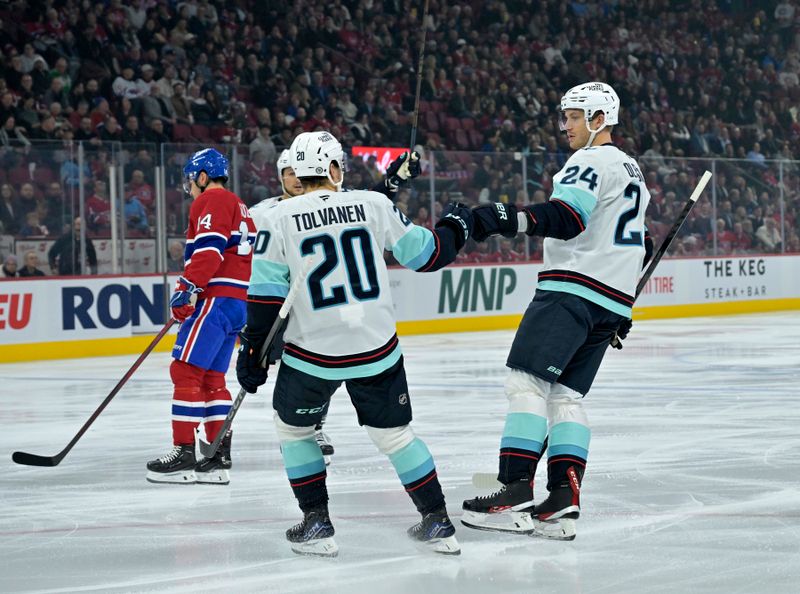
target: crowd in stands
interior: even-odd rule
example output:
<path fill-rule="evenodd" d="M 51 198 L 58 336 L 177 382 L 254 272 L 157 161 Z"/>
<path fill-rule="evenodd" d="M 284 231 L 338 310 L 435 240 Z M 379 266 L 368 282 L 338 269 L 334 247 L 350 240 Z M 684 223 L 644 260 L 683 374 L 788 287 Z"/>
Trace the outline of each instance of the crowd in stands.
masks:
<path fill-rule="evenodd" d="M 709 254 L 714 247 L 734 251 L 798 251 L 800 184 L 796 160 L 800 159 L 800 9 L 791 1 L 756 0 L 470 0 L 458 3 L 432 0 L 423 24 L 422 3 L 409 0 L 236 0 L 106 0 L 19 0 L 0 3 L 0 233 L 26 237 L 59 237 L 82 214 L 90 234 L 105 236 L 109 228 L 108 141 L 138 143 L 126 166 L 123 213 L 129 237 L 152 234 L 154 166 L 160 158 L 153 147 L 174 141 L 195 147 L 211 143 L 233 144 L 243 157 L 238 173 L 249 204 L 278 191 L 274 165 L 279 151 L 299 132 L 327 128 L 348 146 L 403 146 L 409 142 L 420 43 L 427 28 L 417 141 L 435 164 L 437 191 L 432 202 L 427 183 L 413 183 L 399 200 L 411 219 L 429 225 L 447 199 L 525 201 L 546 200 L 553 176 L 569 155 L 556 123 L 561 93 L 586 80 L 603 80 L 615 87 L 622 101 L 621 121 L 614 132 L 615 143 L 642 161 L 654 201 L 648 218 L 655 233 L 664 233 L 707 162 L 679 161 L 680 157 L 741 159 L 717 168 L 715 213 L 698 208 L 676 249 L 685 254 Z M 493 242 L 487 255 L 472 245 L 470 261 L 538 257 L 540 243 Z M 183 212 L 176 184 L 169 184 L 168 228 L 180 235 Z M 354 161 L 347 181 L 356 188 L 374 176 L 374 165 Z M 82 173 L 69 141 L 77 140 L 91 151 Z M 84 179 L 87 208 L 81 214 L 74 210 L 79 177 Z M 57 161 L 45 167 L 35 155 L 62 151 Z M 506 152 L 526 155 L 524 174 Z M 778 167 L 772 159 L 795 160 Z M 166 169 L 180 169 L 176 158 Z"/>

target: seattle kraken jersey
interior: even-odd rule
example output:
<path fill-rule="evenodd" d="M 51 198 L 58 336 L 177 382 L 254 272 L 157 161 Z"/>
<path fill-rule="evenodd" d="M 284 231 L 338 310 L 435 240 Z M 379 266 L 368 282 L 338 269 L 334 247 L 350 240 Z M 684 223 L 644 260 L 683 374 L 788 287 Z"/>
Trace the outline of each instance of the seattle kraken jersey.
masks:
<path fill-rule="evenodd" d="M 611 144 L 577 150 L 554 177 L 554 188 L 550 201 L 560 201 L 568 206 L 584 230 L 574 238 L 567 240 L 548 238 L 544 239 L 544 267 L 539 276 L 538 287 L 544 290 L 568 292 L 582 297 L 623 316 L 630 317 L 636 288 L 644 257 L 645 214 L 650 198 L 643 176 L 635 160 Z"/>
<path fill-rule="evenodd" d="M 287 295 L 291 280 L 302 269 L 305 258 L 311 257 L 313 262 L 304 286 L 300 290 L 294 303 L 284 337 L 286 344 L 282 358 L 283 363 L 317 377 L 334 380 L 373 376 L 389 368 L 399 360 L 401 352 L 397 337 L 388 275 L 383 256 L 384 250 L 390 250 L 401 264 L 414 270 L 424 271 L 439 250 L 439 241 L 430 230 L 415 225 L 382 194 L 361 190 L 342 192 L 320 190 L 260 208 L 254 208 L 252 212 L 258 232 L 255 247 L 249 296 L 259 298 L 283 298 Z"/>

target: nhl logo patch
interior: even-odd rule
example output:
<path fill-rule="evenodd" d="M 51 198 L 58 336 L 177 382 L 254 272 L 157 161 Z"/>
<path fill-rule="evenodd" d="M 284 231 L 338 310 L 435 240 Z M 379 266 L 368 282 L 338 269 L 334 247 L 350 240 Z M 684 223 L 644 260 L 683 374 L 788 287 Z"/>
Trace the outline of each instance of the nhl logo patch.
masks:
<path fill-rule="evenodd" d="M 408 402 L 408 396 L 405 392 L 399 396 L 398 400 L 400 405 L 406 405 Z"/>
<path fill-rule="evenodd" d="M 318 174 L 322 174 L 324 172 L 323 168 L 319 167 L 316 168 L 316 173 Z"/>

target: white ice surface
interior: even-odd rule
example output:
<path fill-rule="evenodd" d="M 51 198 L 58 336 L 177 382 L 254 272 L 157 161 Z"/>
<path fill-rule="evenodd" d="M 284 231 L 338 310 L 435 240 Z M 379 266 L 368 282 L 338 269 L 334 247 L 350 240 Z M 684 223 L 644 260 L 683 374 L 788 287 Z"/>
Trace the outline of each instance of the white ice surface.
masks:
<path fill-rule="evenodd" d="M 335 394 L 326 429 L 337 448 L 327 477 L 340 556 L 333 560 L 296 557 L 282 535 L 300 516 L 284 475 L 273 426 L 268 390 L 246 399 L 235 424 L 232 479 L 229 487 L 154 485 L 146 482 L 144 463 L 170 449 L 168 354 L 152 355 L 62 463 L 56 468 L 22 467 L 10 461 L 14 449 L 50 456 L 62 449 L 136 357 L 0 365 L 2 394 L 0 447 L 0 592 L 297 592 L 371 594 L 447 592 L 546 593 L 692 592 L 739 593 L 800 591 L 800 313 L 637 322 L 622 352 L 610 350 L 585 404 L 594 430 L 576 540 L 568 544 L 457 528 L 464 554 L 454 559 L 420 554 L 404 534 L 418 517 L 388 461 L 377 452 L 358 423 L 345 392 Z M 402 339 L 415 416 L 414 427 L 433 453 L 453 518 L 457 521 L 462 500 L 477 494 L 470 481 L 474 471 L 493 471 L 506 408 L 502 387 L 512 331 L 411 337 Z M 543 497 L 544 468 L 539 468 L 537 498 Z"/>

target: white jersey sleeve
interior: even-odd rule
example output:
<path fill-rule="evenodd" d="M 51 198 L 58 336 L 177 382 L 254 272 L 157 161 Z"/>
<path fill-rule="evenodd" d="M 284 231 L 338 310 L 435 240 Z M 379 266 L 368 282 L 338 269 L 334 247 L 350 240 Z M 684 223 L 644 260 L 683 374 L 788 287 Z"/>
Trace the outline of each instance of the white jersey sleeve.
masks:
<path fill-rule="evenodd" d="M 544 240 L 544 268 L 540 274 L 538 287 L 544 290 L 563 291 L 583 297 L 623 316 L 630 317 L 635 295 L 635 290 L 644 257 L 645 214 L 650 198 L 643 176 L 635 160 L 611 144 L 578 150 L 554 177 L 554 186 L 550 201 L 560 201 L 572 212 L 584 230 L 574 238 L 567 240 L 548 238 Z"/>

